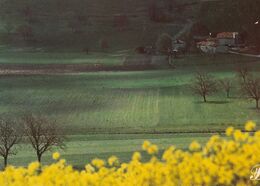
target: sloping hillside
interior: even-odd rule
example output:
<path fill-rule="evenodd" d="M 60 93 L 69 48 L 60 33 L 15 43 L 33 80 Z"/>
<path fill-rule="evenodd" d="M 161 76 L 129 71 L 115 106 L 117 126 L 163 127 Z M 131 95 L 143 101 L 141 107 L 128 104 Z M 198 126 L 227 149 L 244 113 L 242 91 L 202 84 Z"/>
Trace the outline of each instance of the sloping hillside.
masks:
<path fill-rule="evenodd" d="M 152 0 L 112 0 L 108 1 L 100 0 L 77 0 L 73 1 L 63 0 L 10 0 L 1 2 L 1 19 L 2 25 L 1 34 L 3 42 L 10 43 L 17 45 L 22 43 L 38 45 L 55 46 L 67 48 L 82 49 L 86 48 L 95 49 L 100 48 L 100 40 L 106 40 L 109 48 L 116 49 L 127 49 L 142 45 L 153 44 L 160 33 L 166 32 L 173 36 L 177 33 L 187 24 L 189 24 L 189 19 L 194 19 L 198 12 L 200 5 L 198 0 L 160 0 L 156 1 Z M 151 16 L 157 16 L 155 21 Z"/>

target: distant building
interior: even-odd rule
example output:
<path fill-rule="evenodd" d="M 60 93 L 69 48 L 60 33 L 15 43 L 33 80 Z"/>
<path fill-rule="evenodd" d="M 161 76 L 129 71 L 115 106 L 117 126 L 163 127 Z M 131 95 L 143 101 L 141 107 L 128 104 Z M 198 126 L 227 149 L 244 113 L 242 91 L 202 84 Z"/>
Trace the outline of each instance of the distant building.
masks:
<path fill-rule="evenodd" d="M 197 46 L 202 52 L 207 53 L 227 53 L 231 47 L 237 47 L 241 46 L 243 42 L 238 32 L 220 32 L 222 33 L 218 33 L 215 38 L 209 38 L 204 41 L 199 42 L 198 41 Z"/>
<path fill-rule="evenodd" d="M 199 48 L 202 52 L 211 54 L 215 54 L 216 52 L 217 46 L 216 41 L 217 40 L 213 38 L 209 38 L 205 41 L 202 41 L 197 43 L 197 48 Z"/>
<path fill-rule="evenodd" d="M 237 32 L 220 32 L 222 33 L 218 33 L 216 39 L 217 37 L 217 44 L 221 46 L 236 46 L 238 44 L 239 38 L 239 33 Z"/>

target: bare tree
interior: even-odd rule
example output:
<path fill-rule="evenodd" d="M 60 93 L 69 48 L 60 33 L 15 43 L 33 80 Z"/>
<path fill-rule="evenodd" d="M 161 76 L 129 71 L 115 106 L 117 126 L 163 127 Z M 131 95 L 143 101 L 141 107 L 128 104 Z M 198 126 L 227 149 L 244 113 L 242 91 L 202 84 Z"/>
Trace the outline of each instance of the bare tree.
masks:
<path fill-rule="evenodd" d="M 1 155 L 4 159 L 4 167 L 6 167 L 8 162 L 7 163 L 9 155 L 15 155 L 17 152 L 17 148 L 16 150 L 15 145 L 19 143 L 21 139 L 22 134 L 21 133 L 16 126 L 17 126 L 15 121 L 2 118 L 0 120 L 0 157 Z"/>
<path fill-rule="evenodd" d="M 247 79 L 245 83 L 242 84 L 242 88 L 246 96 L 251 99 L 255 100 L 256 104 L 256 108 L 259 109 L 260 92 L 260 78 L 257 78 L 251 77 Z"/>
<path fill-rule="evenodd" d="M 20 25 L 16 30 L 17 32 L 23 39 L 25 41 L 31 40 L 33 37 L 33 31 L 31 26 L 27 25 Z"/>
<path fill-rule="evenodd" d="M 3 26 L 6 31 L 7 35 L 10 35 L 14 29 L 15 28 L 13 24 L 9 21 L 8 21 L 3 25 L 5 26 Z"/>
<path fill-rule="evenodd" d="M 216 92 L 217 90 L 216 81 L 209 75 L 205 73 L 197 73 L 194 78 L 194 81 L 191 87 L 194 93 L 203 97 L 204 102 L 207 102 L 207 96 L 212 94 Z"/>
<path fill-rule="evenodd" d="M 229 79 L 222 79 L 224 80 L 220 80 L 219 83 L 221 87 L 225 90 L 227 98 L 231 97 L 230 96 L 230 92 L 232 87 L 232 81 Z"/>
<path fill-rule="evenodd" d="M 38 161 L 41 162 L 42 155 L 46 152 L 49 151 L 55 146 L 59 148 L 63 148 L 64 146 L 64 137 L 62 134 L 62 132 L 55 121 L 48 120 L 47 118 L 38 116 L 31 115 L 27 115 L 23 118 L 25 125 L 25 132 L 28 138 L 28 139 L 36 153 Z"/>
<path fill-rule="evenodd" d="M 242 83 L 245 83 L 247 79 L 250 75 L 250 71 L 248 67 L 244 66 L 242 67 L 238 67 L 236 70 L 238 76 L 242 81 Z"/>

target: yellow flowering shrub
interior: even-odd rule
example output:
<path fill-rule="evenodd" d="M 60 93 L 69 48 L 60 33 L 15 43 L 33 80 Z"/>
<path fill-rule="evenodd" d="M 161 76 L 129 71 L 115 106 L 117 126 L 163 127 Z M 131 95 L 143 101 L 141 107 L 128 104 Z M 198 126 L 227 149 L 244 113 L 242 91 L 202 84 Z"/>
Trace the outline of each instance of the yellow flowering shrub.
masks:
<path fill-rule="evenodd" d="M 256 128 L 254 122 L 248 122 L 245 127 L 245 132 L 231 128 L 226 129 L 226 137 L 221 137 L 217 135 L 212 136 L 204 146 L 195 141 L 191 143 L 188 150 L 184 151 L 172 146 L 165 150 L 161 157 L 158 154 L 158 147 L 146 140 L 142 147 L 152 158 L 147 162 L 143 161 L 140 152 L 134 153 L 130 162 L 120 164 L 118 157 L 112 156 L 106 161 L 99 159 L 92 160 L 91 164 L 86 165 L 84 170 L 74 170 L 71 165 L 67 165 L 65 160 L 60 159 L 60 153 L 54 153 L 53 158 L 57 162 L 47 166 L 42 166 L 37 162 L 31 163 L 27 168 L 10 166 L 0 173 L 0 186 L 84 186 L 104 186 L 108 185 L 123 186 L 172 186 L 176 185 L 187 186 L 214 186 L 221 185 L 230 186 L 228 185 L 244 186 L 259 185 L 260 182 L 250 180 L 250 176 L 252 177 L 251 169 L 255 166 L 260 163 L 260 131 L 250 132 Z"/>

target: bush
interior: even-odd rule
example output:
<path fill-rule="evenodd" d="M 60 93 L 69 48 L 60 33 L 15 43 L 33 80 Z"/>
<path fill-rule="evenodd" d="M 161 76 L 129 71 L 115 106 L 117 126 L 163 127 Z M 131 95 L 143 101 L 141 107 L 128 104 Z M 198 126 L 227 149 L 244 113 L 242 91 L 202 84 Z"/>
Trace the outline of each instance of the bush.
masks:
<path fill-rule="evenodd" d="M 252 180 L 257 177 L 255 166 L 259 163 L 260 145 L 260 131 L 253 133 L 255 126 L 254 122 L 247 122 L 245 129 L 246 133 L 229 127 L 226 131 L 226 137 L 222 137 L 215 135 L 211 137 L 203 148 L 196 140 L 190 144 L 189 150 L 185 151 L 178 149 L 172 146 L 165 150 L 161 158 L 158 156 L 158 147 L 148 141 L 144 142 L 142 147 L 151 157 L 150 162 L 142 162 L 140 153 L 135 151 L 130 162 L 120 164 L 118 157 L 112 156 L 106 161 L 99 159 L 95 159 L 89 164 L 85 166 L 85 170 L 79 171 L 73 169 L 71 165 L 66 165 L 65 160 L 61 159 L 58 153 L 53 153 L 53 159 L 57 162 L 49 166 L 42 166 L 37 162 L 32 163 L 26 168 L 15 168 L 10 166 L 4 171 L 0 172 L 0 185 L 17 185 L 21 186 L 40 185 L 97 185 L 159 185 L 188 185 L 186 186 L 195 185 L 213 186 L 220 185 L 239 185 L 244 186 L 257 185 L 257 182 Z"/>
<path fill-rule="evenodd" d="M 172 49 L 172 38 L 169 34 L 163 33 L 165 34 L 160 35 L 158 39 L 157 38 L 156 47 L 157 51 L 164 54 L 167 54 L 169 49 Z"/>

